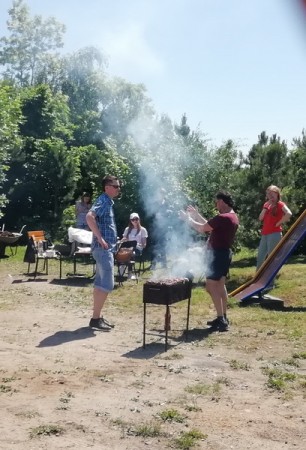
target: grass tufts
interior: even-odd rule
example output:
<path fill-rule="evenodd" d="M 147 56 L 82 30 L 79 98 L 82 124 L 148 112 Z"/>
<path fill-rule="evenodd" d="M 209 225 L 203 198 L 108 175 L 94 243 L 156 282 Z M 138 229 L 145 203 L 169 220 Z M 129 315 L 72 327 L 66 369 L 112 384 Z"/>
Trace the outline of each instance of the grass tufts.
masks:
<path fill-rule="evenodd" d="M 198 440 L 203 440 L 207 439 L 208 436 L 199 431 L 195 429 L 189 430 L 191 431 L 181 433 L 181 435 L 177 438 L 174 441 L 175 448 L 183 450 L 188 450 L 196 446 Z"/>
<path fill-rule="evenodd" d="M 173 409 L 167 409 L 169 410 L 165 410 L 158 414 L 158 415 L 164 422 L 168 421 L 169 422 L 174 422 L 183 423 L 185 419 L 185 417 L 180 414 L 177 410 Z"/>
<path fill-rule="evenodd" d="M 33 438 L 43 436 L 51 436 L 53 435 L 58 436 L 63 434 L 64 430 L 61 426 L 57 425 L 50 424 L 48 425 L 41 425 L 37 427 L 31 429 L 30 434 L 30 438 Z"/>

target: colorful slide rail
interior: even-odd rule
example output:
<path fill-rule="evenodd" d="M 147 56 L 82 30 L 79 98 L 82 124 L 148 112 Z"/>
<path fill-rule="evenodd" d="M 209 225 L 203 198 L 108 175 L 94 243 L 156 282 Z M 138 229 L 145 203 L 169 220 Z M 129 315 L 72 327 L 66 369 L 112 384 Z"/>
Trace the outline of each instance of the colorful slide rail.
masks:
<path fill-rule="evenodd" d="M 241 301 L 256 295 L 260 296 L 262 292 L 274 278 L 282 266 L 287 260 L 297 246 L 303 239 L 306 235 L 306 209 L 304 211 L 287 232 L 256 273 L 254 277 L 249 281 L 230 293 L 229 294 L 230 297 L 234 297 Z"/>

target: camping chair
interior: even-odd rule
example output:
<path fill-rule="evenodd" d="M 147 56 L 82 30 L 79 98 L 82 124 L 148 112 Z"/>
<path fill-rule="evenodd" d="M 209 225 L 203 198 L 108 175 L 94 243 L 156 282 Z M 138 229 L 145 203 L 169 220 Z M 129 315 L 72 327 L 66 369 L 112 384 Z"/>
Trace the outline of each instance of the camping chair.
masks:
<path fill-rule="evenodd" d="M 153 257 L 152 252 L 152 246 L 150 242 L 149 238 L 147 238 L 147 244 L 145 248 L 143 249 L 141 254 L 135 254 L 135 263 L 136 261 L 138 275 L 142 274 L 146 271 L 151 269 Z"/>
<path fill-rule="evenodd" d="M 91 279 L 95 274 L 95 261 L 92 255 L 91 242 L 92 244 L 93 235 L 92 231 L 85 230 L 72 227 L 69 227 L 68 232 L 68 239 L 71 244 L 71 252 L 70 256 L 73 260 L 73 276 L 77 276 L 77 269 L 76 271 L 77 262 L 80 262 L 84 264 L 92 264 L 92 274 Z"/>
<path fill-rule="evenodd" d="M 138 272 L 135 266 L 135 250 L 137 245 L 137 241 L 126 241 L 118 245 L 119 246 L 118 250 L 115 255 L 114 260 L 118 270 L 117 278 L 119 286 L 122 286 L 127 269 L 132 272 L 132 274 L 135 278 L 135 279 L 138 284 Z"/>
<path fill-rule="evenodd" d="M 38 271 L 38 266 L 39 260 L 43 260 L 44 262 L 43 270 L 45 270 L 48 276 L 48 263 L 49 259 L 54 259 L 59 260 L 60 264 L 60 279 L 62 275 L 61 255 L 58 251 L 54 250 L 54 247 L 50 240 L 46 238 L 45 233 L 42 229 L 37 231 L 28 231 L 27 235 L 29 239 L 24 258 L 24 262 L 28 262 L 28 274 L 30 271 L 30 265 L 35 263 L 34 278 L 36 278 Z"/>

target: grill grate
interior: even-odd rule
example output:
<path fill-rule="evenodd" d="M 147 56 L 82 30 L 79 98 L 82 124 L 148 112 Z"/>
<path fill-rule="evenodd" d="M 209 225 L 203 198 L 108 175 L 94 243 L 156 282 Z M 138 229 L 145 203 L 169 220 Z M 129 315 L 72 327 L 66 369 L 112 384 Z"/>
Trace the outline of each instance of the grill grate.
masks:
<path fill-rule="evenodd" d="M 143 286 L 143 302 L 156 304 L 169 305 L 187 299 L 191 296 L 191 292 L 192 284 L 189 279 L 185 278 L 178 279 L 171 279 L 161 280 L 157 282 L 153 281 L 147 281 Z"/>

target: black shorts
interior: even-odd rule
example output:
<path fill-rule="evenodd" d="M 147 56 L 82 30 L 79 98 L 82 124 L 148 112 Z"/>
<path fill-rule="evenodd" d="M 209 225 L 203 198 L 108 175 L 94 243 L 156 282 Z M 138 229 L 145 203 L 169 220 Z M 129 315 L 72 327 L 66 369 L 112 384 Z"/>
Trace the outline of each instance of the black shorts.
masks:
<path fill-rule="evenodd" d="M 206 278 L 214 280 L 220 280 L 223 276 L 226 277 L 228 273 L 232 258 L 232 251 L 229 249 L 207 249 L 206 254 L 206 261 L 207 265 L 206 274 Z"/>

